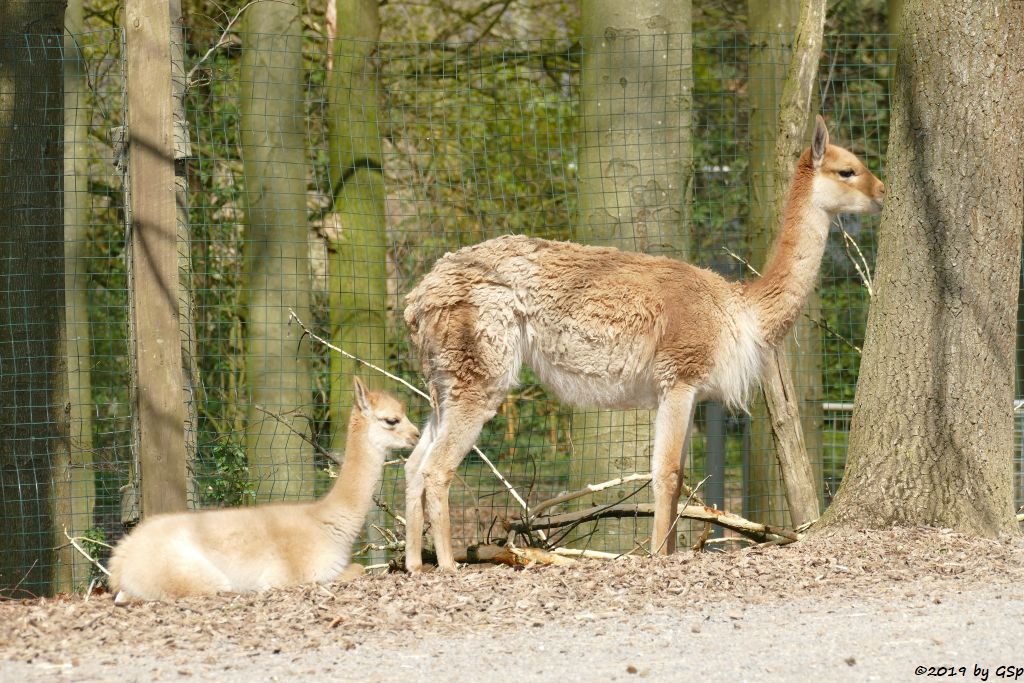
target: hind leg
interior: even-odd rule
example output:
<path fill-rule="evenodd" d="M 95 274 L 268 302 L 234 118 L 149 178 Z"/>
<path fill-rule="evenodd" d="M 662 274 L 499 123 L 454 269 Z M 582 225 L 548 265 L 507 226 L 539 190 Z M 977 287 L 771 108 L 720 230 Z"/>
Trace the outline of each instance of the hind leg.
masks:
<path fill-rule="evenodd" d="M 683 478 L 682 474 L 687 456 L 693 415 L 696 404 L 696 392 L 690 386 L 678 385 L 670 390 L 662 400 L 657 411 L 654 449 L 652 457 L 652 484 L 655 512 L 651 545 L 651 554 L 671 554 L 675 551 L 677 534 L 674 525 Z"/>

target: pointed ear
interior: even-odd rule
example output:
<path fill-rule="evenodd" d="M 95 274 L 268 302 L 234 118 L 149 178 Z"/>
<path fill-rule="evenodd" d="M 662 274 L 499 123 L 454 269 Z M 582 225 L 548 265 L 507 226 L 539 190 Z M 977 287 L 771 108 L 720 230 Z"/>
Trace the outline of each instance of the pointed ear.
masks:
<path fill-rule="evenodd" d="M 371 412 L 368 396 L 368 391 L 365 386 L 359 378 L 354 376 L 353 380 L 355 404 L 360 410 L 362 412 L 368 414 Z"/>
<path fill-rule="evenodd" d="M 823 117 L 820 114 L 816 116 L 816 123 L 814 133 L 812 139 L 812 155 L 813 161 L 815 168 L 820 167 L 829 143 L 829 134 Z"/>

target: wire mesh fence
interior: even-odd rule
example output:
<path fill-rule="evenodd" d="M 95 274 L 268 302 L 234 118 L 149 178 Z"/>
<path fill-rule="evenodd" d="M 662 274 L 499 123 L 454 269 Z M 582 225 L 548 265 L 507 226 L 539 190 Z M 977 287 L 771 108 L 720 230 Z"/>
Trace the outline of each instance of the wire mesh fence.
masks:
<path fill-rule="evenodd" d="M 313 332 L 366 361 L 422 387 L 402 317 L 403 297 L 444 252 L 511 232 L 600 244 L 688 259 L 738 281 L 763 263 L 773 234 L 771 164 L 777 105 L 790 53 L 782 36 L 730 33 L 618 37 L 559 43 L 394 44 L 339 40 L 330 53 L 319 39 L 243 32 L 224 50 L 183 50 L 182 125 L 177 128 L 181 329 L 189 456 L 188 499 L 195 508 L 320 496 L 331 484 L 344 450 L 353 375 L 404 397 L 415 422 L 426 418 L 427 402 L 359 362 L 341 357 L 305 334 L 292 314 Z M 125 262 L 124 69 L 119 31 L 82 35 L 63 55 L 62 70 L 80 49 L 82 70 L 66 69 L 64 139 L 64 215 L 66 347 L 56 360 L 66 363 L 70 430 L 67 462 L 54 451 L 3 465 L 4 530 L 41 568 L 22 589 L 80 588 L 98 571 L 67 545 L 63 532 L 97 555 L 139 517 L 139 470 L 133 459 L 128 362 L 128 288 Z M 528 369 L 481 436 L 452 486 L 453 532 L 458 545 L 505 537 L 501 521 L 522 511 L 515 494 L 531 505 L 586 485 L 649 469 L 653 415 L 648 411 L 593 411 L 558 404 Z M 841 480 L 870 289 L 877 219 L 860 217 L 833 226 L 818 288 L 797 327 L 792 354 L 806 440 L 826 505 Z M 748 413 L 731 414 L 711 402 L 698 408 L 687 477 L 707 501 L 755 520 L 786 525 L 786 507 L 764 408 L 755 400 Z M 833 141 L 855 151 L 876 174 L 884 178 L 892 57 L 885 35 L 833 35 L 827 37 L 816 104 L 828 120 Z M 645 518 L 582 524 L 555 541 L 621 553 L 638 547 L 650 532 Z M 393 531 L 403 507 L 404 476 L 398 460 L 388 465 L 370 524 Z M 649 500 L 643 482 L 602 492 L 580 503 Z M 32 573 L 23 563 L 5 567 L 4 586 Z M 24 274 L 7 268 L 4 292 L 16 291 Z M 366 540 L 379 546 L 389 540 L 371 527 Z M 1024 495 L 1018 440 L 1018 505 Z"/>

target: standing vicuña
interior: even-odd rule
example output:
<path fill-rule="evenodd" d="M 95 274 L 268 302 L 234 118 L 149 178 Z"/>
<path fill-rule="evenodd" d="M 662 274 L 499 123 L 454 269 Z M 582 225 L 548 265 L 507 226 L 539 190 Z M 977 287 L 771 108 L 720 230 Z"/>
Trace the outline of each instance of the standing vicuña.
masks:
<path fill-rule="evenodd" d="M 420 569 L 425 505 L 440 569 L 454 569 L 447 494 L 456 468 L 517 379 L 523 362 L 565 403 L 611 408 L 657 408 L 652 466 L 655 511 L 652 549 L 673 552 L 675 534 L 669 534 L 679 497 L 689 424 L 698 398 L 715 397 L 731 407 L 744 407 L 750 385 L 759 378 L 764 352 L 779 343 L 790 328 L 815 284 L 832 217 L 839 213 L 874 213 L 880 211 L 885 187 L 852 152 L 829 145 L 827 128 L 819 115 L 810 148 L 801 157 L 788 194 L 782 231 L 761 277 L 744 284 L 730 282 L 710 271 L 667 258 L 518 236 L 501 237 L 445 255 L 408 296 L 405 318 L 438 405 L 406 466 L 407 568 Z"/>
<path fill-rule="evenodd" d="M 419 437 L 419 430 L 407 419 L 403 404 L 384 392 L 371 392 L 355 377 L 355 405 L 350 416 L 344 461 L 337 481 L 324 498 L 310 503 L 274 504 L 254 507 L 159 515 L 146 520 L 117 546 L 111 558 L 111 584 L 117 605 L 134 599 L 155 600 L 227 591 L 246 592 L 309 582 L 328 582 L 342 575 L 349 566 L 351 549 L 363 525 L 379 481 L 386 456 L 392 449 L 411 448 Z"/>

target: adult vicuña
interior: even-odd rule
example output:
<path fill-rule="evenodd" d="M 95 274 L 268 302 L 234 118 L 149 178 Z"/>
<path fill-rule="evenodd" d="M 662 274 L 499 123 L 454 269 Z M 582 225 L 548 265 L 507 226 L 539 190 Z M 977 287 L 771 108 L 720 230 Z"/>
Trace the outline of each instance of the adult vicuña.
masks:
<path fill-rule="evenodd" d="M 312 503 L 273 504 L 254 507 L 159 515 L 146 520 L 117 546 L 110 561 L 112 590 L 116 592 L 115 604 L 123 604 L 134 599 L 154 600 L 213 593 L 222 591 L 245 592 L 310 582 L 328 582 L 359 568 L 348 566 L 352 547 L 363 525 L 379 481 L 386 456 L 393 449 L 411 448 L 419 437 L 419 430 L 407 419 L 402 403 L 387 393 L 370 391 L 355 377 L 355 405 L 350 416 L 345 456 L 338 479 L 326 496 Z"/>
<path fill-rule="evenodd" d="M 697 399 L 711 396 L 734 408 L 745 406 L 750 385 L 759 378 L 763 355 L 789 331 L 815 284 L 832 217 L 839 213 L 877 213 L 881 208 L 885 187 L 853 153 L 829 144 L 828 130 L 819 115 L 810 148 L 801 156 L 787 196 L 782 231 L 761 277 L 744 284 L 729 282 L 713 272 L 667 258 L 518 236 L 501 237 L 445 255 L 408 295 L 405 318 L 438 404 L 406 465 L 406 566 L 413 571 L 420 569 L 425 506 L 440 569 L 454 570 L 447 493 L 457 466 L 518 378 L 521 364 L 525 362 L 560 399 L 571 404 L 615 408 L 657 408 L 652 466 L 655 511 L 652 547 L 666 553 L 674 551 L 674 534 L 669 534 L 678 502 L 689 427 Z"/>

